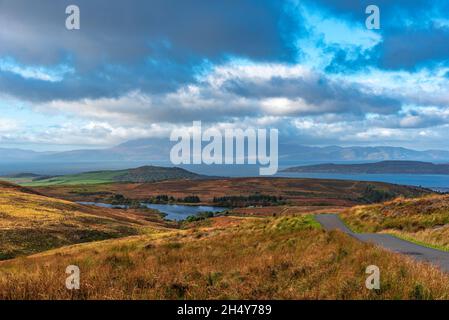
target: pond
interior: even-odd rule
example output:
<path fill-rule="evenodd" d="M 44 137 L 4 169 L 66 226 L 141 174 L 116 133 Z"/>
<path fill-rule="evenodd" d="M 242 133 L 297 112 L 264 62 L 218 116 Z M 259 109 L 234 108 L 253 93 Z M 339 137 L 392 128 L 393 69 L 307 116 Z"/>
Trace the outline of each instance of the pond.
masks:
<path fill-rule="evenodd" d="M 227 209 L 221 207 L 205 206 L 191 206 L 172 204 L 159 204 L 141 203 L 141 205 L 148 208 L 153 209 L 165 214 L 165 219 L 175 221 L 181 221 L 186 219 L 187 217 L 196 215 L 200 213 L 207 212 L 212 212 L 217 213 L 223 211 Z M 120 208 L 125 209 L 128 207 L 125 205 L 113 205 L 104 203 L 88 202 L 78 202 L 79 204 L 86 205 L 91 205 L 106 208 Z"/>

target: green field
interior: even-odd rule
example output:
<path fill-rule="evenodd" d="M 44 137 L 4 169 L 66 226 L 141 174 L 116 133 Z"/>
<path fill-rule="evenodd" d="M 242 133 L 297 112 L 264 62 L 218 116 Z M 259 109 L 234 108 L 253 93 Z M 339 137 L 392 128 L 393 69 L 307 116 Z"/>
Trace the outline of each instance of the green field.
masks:
<path fill-rule="evenodd" d="M 63 185 L 72 185 L 91 184 L 95 184 L 110 183 L 114 182 L 116 177 L 127 173 L 127 170 L 123 170 L 121 171 L 105 171 L 85 173 L 73 175 L 69 175 L 51 178 L 42 180 L 32 181 L 21 183 L 23 186 L 36 187 L 42 186 Z"/>
<path fill-rule="evenodd" d="M 29 187 L 37 187 L 61 185 L 88 185 L 109 183 L 118 182 L 141 183 L 180 179 L 193 179 L 201 177 L 201 176 L 183 169 L 175 167 L 167 167 L 145 166 L 140 168 L 121 170 L 113 170 L 89 172 L 77 174 L 51 177 L 39 177 L 38 175 L 26 174 L 20 174 L 14 177 L 0 177 L 0 180 L 7 181 Z"/>

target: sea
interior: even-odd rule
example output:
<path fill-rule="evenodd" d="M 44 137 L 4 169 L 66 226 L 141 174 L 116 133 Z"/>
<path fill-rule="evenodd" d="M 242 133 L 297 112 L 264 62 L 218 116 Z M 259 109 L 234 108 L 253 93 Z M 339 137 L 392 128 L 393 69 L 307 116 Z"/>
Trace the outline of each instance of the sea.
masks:
<path fill-rule="evenodd" d="M 444 193 L 449 192 L 449 175 L 436 175 L 414 174 L 345 174 L 323 173 L 279 173 L 275 176 L 281 177 L 296 178 L 333 179 L 346 180 L 364 181 L 383 182 L 402 185 L 415 186 L 427 188 L 431 189 L 435 191 Z"/>

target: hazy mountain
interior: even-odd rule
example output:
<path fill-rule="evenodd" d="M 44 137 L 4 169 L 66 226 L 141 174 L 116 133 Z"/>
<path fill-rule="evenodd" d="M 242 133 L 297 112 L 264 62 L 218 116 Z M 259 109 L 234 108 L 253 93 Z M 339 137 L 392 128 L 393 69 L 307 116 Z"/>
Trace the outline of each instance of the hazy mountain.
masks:
<path fill-rule="evenodd" d="M 313 147 L 298 145 L 291 143 L 287 144 L 280 144 L 280 158 L 284 160 L 293 161 L 353 161 L 374 161 L 395 160 L 438 161 L 449 161 L 449 151 L 439 150 L 418 151 L 399 147 L 386 147 L 382 146 L 376 147 L 341 147 L 337 146 L 321 147 Z"/>
<path fill-rule="evenodd" d="M 280 162 L 323 161 L 329 161 L 330 158 L 334 161 L 373 161 L 396 160 L 437 161 L 449 161 L 449 151 L 437 150 L 419 151 L 397 147 L 341 147 L 337 146 L 321 147 L 313 147 L 292 143 L 280 143 L 279 150 Z M 65 152 L 43 156 L 54 161 L 165 161 L 169 161 L 170 148 L 175 144 L 165 139 L 141 139 L 127 142 L 108 149 L 96 150 L 80 150 Z"/>
<path fill-rule="evenodd" d="M 27 161 L 35 161 L 41 157 L 46 156 L 51 154 L 53 153 L 47 152 L 37 152 L 29 150 L 16 149 L 4 148 L 0 148 L 0 162 L 4 162 Z"/>
<path fill-rule="evenodd" d="M 356 164 L 324 164 L 304 166 L 294 167 L 283 170 L 283 172 L 306 173 L 326 173 L 349 174 L 438 174 L 449 175 L 449 164 L 436 164 L 427 162 L 409 161 L 381 161 L 383 162 Z"/>
<path fill-rule="evenodd" d="M 149 160 L 164 161 L 169 161 L 171 147 L 176 143 L 171 142 L 167 139 L 159 138 L 153 138 L 151 139 L 143 139 L 128 141 L 108 150 L 114 153 L 124 154 L 127 160 L 137 161 L 149 159 Z"/>
<path fill-rule="evenodd" d="M 171 146 L 170 142 L 166 139 L 159 139 L 142 139 L 129 141 L 111 148 L 90 150 L 76 150 L 56 153 L 49 155 L 43 155 L 37 159 L 41 161 L 62 162 L 89 162 L 118 161 L 169 161 L 169 157 Z"/>
<path fill-rule="evenodd" d="M 111 148 L 92 150 L 76 150 L 64 152 L 38 152 L 16 149 L 0 149 L 0 174 L 8 174 L 22 172 L 33 172 L 53 175 L 82 172 L 95 170 L 122 169 L 150 164 L 166 166 L 171 165 L 169 157 L 170 150 L 174 143 L 164 138 L 152 138 L 129 141 Z M 284 143 L 279 144 L 279 162 L 281 166 L 292 166 L 307 163 L 322 162 L 354 162 L 396 160 L 404 160 L 440 162 L 449 161 L 449 151 L 438 150 L 418 151 L 404 148 L 392 147 L 341 147 L 337 146 L 319 147 L 305 146 L 294 142 Z M 223 172 L 214 172 L 222 168 L 207 173 L 213 175 L 218 174 L 223 176 Z"/>

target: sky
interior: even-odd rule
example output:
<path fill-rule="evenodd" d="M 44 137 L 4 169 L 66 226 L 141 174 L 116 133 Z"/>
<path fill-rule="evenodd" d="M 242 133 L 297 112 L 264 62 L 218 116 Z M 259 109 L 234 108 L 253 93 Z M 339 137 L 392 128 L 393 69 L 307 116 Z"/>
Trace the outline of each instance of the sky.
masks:
<path fill-rule="evenodd" d="M 168 137 L 174 128 L 191 127 L 193 121 L 201 121 L 205 127 L 232 128 L 278 128 L 281 139 L 305 145 L 377 146 L 382 145 L 407 147 L 415 149 L 449 149 L 449 1 L 399 0 L 353 0 L 225 0 L 134 0 L 120 1 L 98 0 L 42 0 L 38 1 L 0 0 L 0 146 L 38 150 L 66 150 L 78 148 L 106 148 L 129 140 L 152 137 Z M 80 8 L 80 30 L 66 30 L 66 7 L 73 4 Z M 365 24 L 367 6 L 373 4 L 380 8 L 380 30 L 369 30 Z"/>

